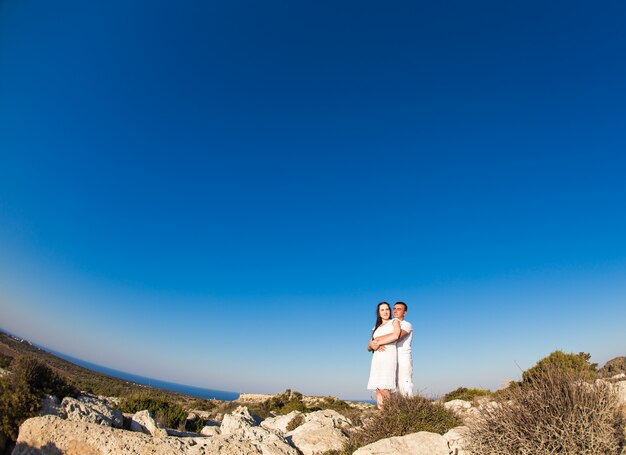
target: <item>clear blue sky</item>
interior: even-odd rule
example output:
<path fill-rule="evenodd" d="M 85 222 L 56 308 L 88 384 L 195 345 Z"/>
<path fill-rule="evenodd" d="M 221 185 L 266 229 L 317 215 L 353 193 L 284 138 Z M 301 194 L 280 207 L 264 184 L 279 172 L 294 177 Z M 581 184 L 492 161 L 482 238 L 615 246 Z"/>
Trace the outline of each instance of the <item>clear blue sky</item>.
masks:
<path fill-rule="evenodd" d="M 415 386 L 427 394 L 444 393 L 460 385 L 495 388 L 553 350 L 588 351 L 599 364 L 626 351 L 626 5 L 623 1 L 429 2 L 268 2 L 56 1 L 5 0 L 0 3 L 0 327 L 67 354 L 116 369 L 197 386 L 247 392 L 278 392 L 288 387 L 307 393 L 365 399 L 370 357 L 365 349 L 379 300 L 405 300 L 414 325 Z"/>

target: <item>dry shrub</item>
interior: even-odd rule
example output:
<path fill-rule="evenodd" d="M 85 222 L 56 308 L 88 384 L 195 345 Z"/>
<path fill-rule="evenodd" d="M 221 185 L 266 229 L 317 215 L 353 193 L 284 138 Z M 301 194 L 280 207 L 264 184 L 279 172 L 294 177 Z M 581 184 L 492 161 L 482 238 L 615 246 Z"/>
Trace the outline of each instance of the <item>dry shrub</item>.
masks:
<path fill-rule="evenodd" d="M 305 418 L 301 415 L 296 415 L 286 427 L 287 432 L 289 432 L 295 429 L 301 425 L 305 423 Z"/>
<path fill-rule="evenodd" d="M 562 454 L 591 455 L 618 454 L 620 449 L 621 430 L 623 426 L 617 398 L 610 384 L 602 382 L 585 382 L 585 372 L 547 366 L 539 371 L 534 372 L 532 380 L 522 386 L 510 388 L 501 398 L 497 405 L 484 407 L 479 418 L 471 425 L 467 448 L 474 453 L 488 455 L 507 455 L 512 454 L 527 455 Z"/>
<path fill-rule="evenodd" d="M 448 410 L 440 403 L 435 403 L 421 396 L 409 397 L 399 394 L 395 394 L 386 400 L 383 409 L 367 420 L 362 428 L 355 431 L 350 435 L 350 444 L 346 451 L 355 450 L 359 447 L 375 442 L 381 439 L 396 436 L 402 436 L 421 431 L 425 431 L 443 434 L 452 428 L 461 424 L 460 420 L 453 412 Z"/>

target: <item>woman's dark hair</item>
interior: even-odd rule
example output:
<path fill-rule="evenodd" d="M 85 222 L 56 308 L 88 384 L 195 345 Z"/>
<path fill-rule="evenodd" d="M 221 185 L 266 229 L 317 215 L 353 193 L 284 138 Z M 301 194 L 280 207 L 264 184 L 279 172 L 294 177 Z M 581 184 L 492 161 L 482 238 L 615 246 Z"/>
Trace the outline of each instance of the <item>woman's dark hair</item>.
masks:
<path fill-rule="evenodd" d="M 372 337 L 373 337 L 373 333 L 382 323 L 382 319 L 379 313 L 380 307 L 383 305 L 387 305 L 389 309 L 390 313 L 390 318 L 391 316 L 391 307 L 389 303 L 384 301 L 378 304 L 376 310 L 376 324 L 374 328 L 372 333 Z"/>

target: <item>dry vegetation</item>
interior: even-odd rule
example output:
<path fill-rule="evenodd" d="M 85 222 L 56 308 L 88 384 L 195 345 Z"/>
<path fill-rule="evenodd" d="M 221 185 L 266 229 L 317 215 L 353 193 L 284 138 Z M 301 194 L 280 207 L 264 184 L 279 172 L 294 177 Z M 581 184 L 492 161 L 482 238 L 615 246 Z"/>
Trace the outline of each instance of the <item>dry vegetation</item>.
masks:
<path fill-rule="evenodd" d="M 349 445 L 344 449 L 343 454 L 350 454 L 358 448 L 385 438 L 396 436 L 402 436 L 421 431 L 427 431 L 442 434 L 461 424 L 460 420 L 453 412 L 448 410 L 441 404 L 420 396 L 408 397 L 398 394 L 394 394 L 385 403 L 384 410 L 372 412 L 369 417 L 365 417 L 363 426 L 350 432 L 349 436 L 350 440 Z"/>
<path fill-rule="evenodd" d="M 622 441 L 623 422 L 617 398 L 609 383 L 589 381 L 589 369 L 562 368 L 547 362 L 524 378 L 528 381 L 506 391 L 497 405 L 484 408 L 481 416 L 471 428 L 468 447 L 473 453 L 487 455 L 506 455 L 510 454 L 529 455 L 567 454 L 590 455 L 619 454 Z"/>

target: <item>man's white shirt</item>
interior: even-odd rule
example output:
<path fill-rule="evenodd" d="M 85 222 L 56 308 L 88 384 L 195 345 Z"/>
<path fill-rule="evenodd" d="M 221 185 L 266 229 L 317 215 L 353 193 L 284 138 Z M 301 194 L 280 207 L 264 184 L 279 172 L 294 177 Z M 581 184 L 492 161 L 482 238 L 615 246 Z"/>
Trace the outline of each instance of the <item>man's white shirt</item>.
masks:
<path fill-rule="evenodd" d="M 400 328 L 408 333 L 407 335 L 396 343 L 398 354 L 411 354 L 411 345 L 413 334 L 413 328 L 412 324 L 405 320 L 401 320 L 400 323 Z"/>

